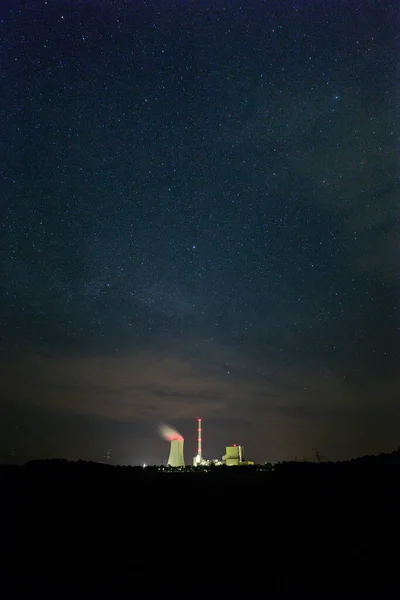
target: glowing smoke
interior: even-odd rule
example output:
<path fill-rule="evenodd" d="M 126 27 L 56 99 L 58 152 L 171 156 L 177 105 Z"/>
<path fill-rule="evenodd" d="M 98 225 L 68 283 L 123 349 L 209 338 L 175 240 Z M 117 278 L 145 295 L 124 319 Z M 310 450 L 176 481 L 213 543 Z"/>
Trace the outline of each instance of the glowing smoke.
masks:
<path fill-rule="evenodd" d="M 174 429 L 167 425 L 163 424 L 159 426 L 159 432 L 160 434 L 165 440 L 170 441 L 175 440 L 179 440 L 183 441 L 183 436 L 178 432 Z"/>

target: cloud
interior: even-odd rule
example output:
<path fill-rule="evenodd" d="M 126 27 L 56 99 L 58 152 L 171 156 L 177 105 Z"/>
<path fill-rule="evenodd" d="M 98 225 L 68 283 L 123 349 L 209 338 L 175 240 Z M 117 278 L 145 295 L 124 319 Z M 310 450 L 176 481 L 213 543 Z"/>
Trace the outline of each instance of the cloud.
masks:
<path fill-rule="evenodd" d="M 155 430 L 160 422 L 172 422 L 190 436 L 192 429 L 187 425 L 201 415 L 207 424 L 209 448 L 218 455 L 226 439 L 240 438 L 254 457 L 261 460 L 265 452 L 275 459 L 289 458 L 316 445 L 321 446 L 329 456 L 346 455 L 396 446 L 395 432 L 389 431 L 391 423 L 400 416 L 397 399 L 400 380 L 394 376 L 384 383 L 367 381 L 355 383 L 339 372 L 314 369 L 310 366 L 276 364 L 270 367 L 255 363 L 247 369 L 241 368 L 241 356 L 230 355 L 230 376 L 219 365 L 224 365 L 226 349 L 215 344 L 208 363 L 207 356 L 184 356 L 182 346 L 177 342 L 176 356 L 156 348 L 131 353 L 120 357 L 98 356 L 24 355 L 1 358 L 3 393 L 1 401 L 52 414 L 99 420 L 109 424 L 133 424 L 143 431 Z M 357 446 L 357 439 L 362 439 L 364 445 Z M 149 439 L 149 448 L 155 443 Z"/>
<path fill-rule="evenodd" d="M 213 339 L 188 334 L 166 342 L 159 340 L 141 349 L 127 349 L 124 355 L 41 353 L 23 348 L 20 354 L 2 353 L 0 364 L 2 391 L 0 402 L 9 402 L 39 410 L 95 420 L 99 419 L 112 424 L 136 424 L 139 429 L 155 431 L 160 422 L 172 423 L 186 435 L 190 435 L 190 422 L 200 416 L 207 422 L 207 428 L 217 441 L 223 429 L 232 433 L 232 437 L 243 438 L 255 454 L 261 454 L 269 443 L 276 457 L 296 454 L 298 448 L 310 446 L 310 439 L 322 437 L 324 445 L 330 444 L 334 454 L 334 443 L 347 427 L 349 440 L 354 432 L 373 429 L 374 419 L 381 420 L 381 434 L 377 435 L 377 444 L 396 445 L 393 435 L 386 437 L 384 421 L 386 417 L 388 426 L 399 412 L 397 400 L 400 381 L 391 365 L 393 361 L 389 348 L 385 349 L 385 334 L 380 342 L 373 330 L 358 327 L 363 336 L 356 345 L 346 333 L 350 325 L 346 322 L 341 327 L 344 337 L 337 340 L 337 349 L 319 357 L 313 337 L 323 340 L 326 332 L 312 330 L 310 340 L 303 331 L 295 332 L 286 343 L 282 331 L 265 332 L 255 344 L 250 337 L 244 344 L 237 346 Z M 375 353 L 364 347 L 369 337 L 373 337 Z M 219 445 L 215 444 L 215 451 L 219 454 Z M 333 361 L 332 352 L 339 357 Z"/>
<path fill-rule="evenodd" d="M 123 357 L 81 356 L 53 356 L 33 355 L 3 364 L 4 396 L 13 396 L 28 404 L 47 407 L 82 415 L 89 415 L 118 420 L 157 419 L 157 420 L 190 418 L 202 414 L 210 416 L 225 411 L 233 401 L 239 401 L 239 395 L 233 383 L 219 379 L 217 375 L 203 372 L 196 363 L 178 358 L 165 356 L 155 351 L 139 351 Z M 249 383 L 248 394 L 252 387 Z"/>
<path fill-rule="evenodd" d="M 124 356 L 77 356 L 24 354 L 20 357 L 3 358 L 2 377 L 5 395 L 17 397 L 30 404 L 49 407 L 84 415 L 90 414 L 110 419 L 122 420 L 156 418 L 163 421 L 165 417 L 177 419 L 196 417 L 200 414 L 209 417 L 226 414 L 239 417 L 253 408 L 266 412 L 292 406 L 301 401 L 310 408 L 328 409 L 347 406 L 348 398 L 360 388 L 339 371 L 321 368 L 313 369 L 312 365 L 271 363 L 269 366 L 256 361 L 243 368 L 243 356 L 215 344 L 208 354 L 192 355 L 188 346 L 185 357 L 181 346 L 177 340 L 175 356 L 171 350 L 150 349 L 133 352 Z M 365 398 L 359 404 L 365 405 Z M 229 365 L 225 362 L 228 355 Z"/>

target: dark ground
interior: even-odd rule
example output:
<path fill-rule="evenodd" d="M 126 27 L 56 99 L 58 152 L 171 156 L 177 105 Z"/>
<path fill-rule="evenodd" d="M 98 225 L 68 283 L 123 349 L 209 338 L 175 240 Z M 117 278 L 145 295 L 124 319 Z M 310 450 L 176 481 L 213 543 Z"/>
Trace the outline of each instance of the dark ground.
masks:
<path fill-rule="evenodd" d="M 270 472 L 249 468 L 217 468 L 206 473 L 159 472 L 150 468 L 116 467 L 92 463 L 59 461 L 32 462 L 26 465 L 0 468 L 3 527 L 1 549 L 2 573 L 29 576 L 81 575 L 104 574 L 136 580 L 144 578 L 148 585 L 161 579 L 155 575 L 169 571 L 167 590 L 179 584 L 188 596 L 201 571 L 201 583 L 221 586 L 227 595 L 231 585 L 238 592 L 242 584 L 267 592 L 315 590 L 323 597 L 357 597 L 373 591 L 381 597 L 396 597 L 399 586 L 399 563 L 400 452 L 337 464 L 283 463 Z"/>

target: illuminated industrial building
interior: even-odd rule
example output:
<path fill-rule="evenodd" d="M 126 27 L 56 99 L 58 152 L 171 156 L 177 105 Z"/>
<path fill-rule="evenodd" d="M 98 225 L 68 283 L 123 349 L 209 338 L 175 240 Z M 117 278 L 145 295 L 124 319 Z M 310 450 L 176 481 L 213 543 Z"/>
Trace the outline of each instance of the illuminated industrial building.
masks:
<path fill-rule="evenodd" d="M 235 445 L 226 447 L 226 454 L 222 458 L 223 464 L 230 466 L 240 466 L 253 465 L 254 463 L 250 461 L 246 461 L 244 455 L 244 450 L 243 446 L 238 445 L 234 444 Z"/>
<path fill-rule="evenodd" d="M 168 466 L 175 467 L 185 467 L 184 454 L 184 448 L 183 450 L 184 442 L 184 438 L 181 436 L 170 437 L 170 452 L 168 462 Z"/>

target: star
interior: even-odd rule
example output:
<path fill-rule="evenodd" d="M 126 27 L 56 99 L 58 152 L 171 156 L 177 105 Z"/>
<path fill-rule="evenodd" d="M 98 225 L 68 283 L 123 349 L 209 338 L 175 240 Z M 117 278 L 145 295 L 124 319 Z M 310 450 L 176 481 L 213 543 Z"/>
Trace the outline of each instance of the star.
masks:
<path fill-rule="evenodd" d="M 2 74 L 4 83 L 2 140 L 7 148 L 0 171 L 2 205 L 0 339 L 4 374 L 0 413 L 26 419 L 28 429 L 38 434 L 24 436 L 27 456 L 34 457 L 48 453 L 88 458 L 104 457 L 104 440 L 115 436 L 115 461 L 151 464 L 163 454 L 152 432 L 166 418 L 178 421 L 190 443 L 192 421 L 200 414 L 210 426 L 210 454 L 217 456 L 233 428 L 252 458 L 282 460 L 308 454 L 310 445 L 322 445 L 330 459 L 390 449 L 398 444 L 394 425 L 398 394 L 398 279 L 397 182 L 393 166 L 396 92 L 392 76 L 397 57 L 387 24 L 397 20 L 395 2 L 365 6 L 354 38 L 354 2 L 344 3 L 340 12 L 327 0 L 289 10 L 283 1 L 271 12 L 268 4 L 249 0 L 222 12 L 211 3 L 187 3 L 184 9 L 157 10 L 143 3 L 140 16 L 130 4 L 77 2 L 52 12 L 45 2 L 28 2 L 24 10 L 4 9 L 1 40 Z"/>

